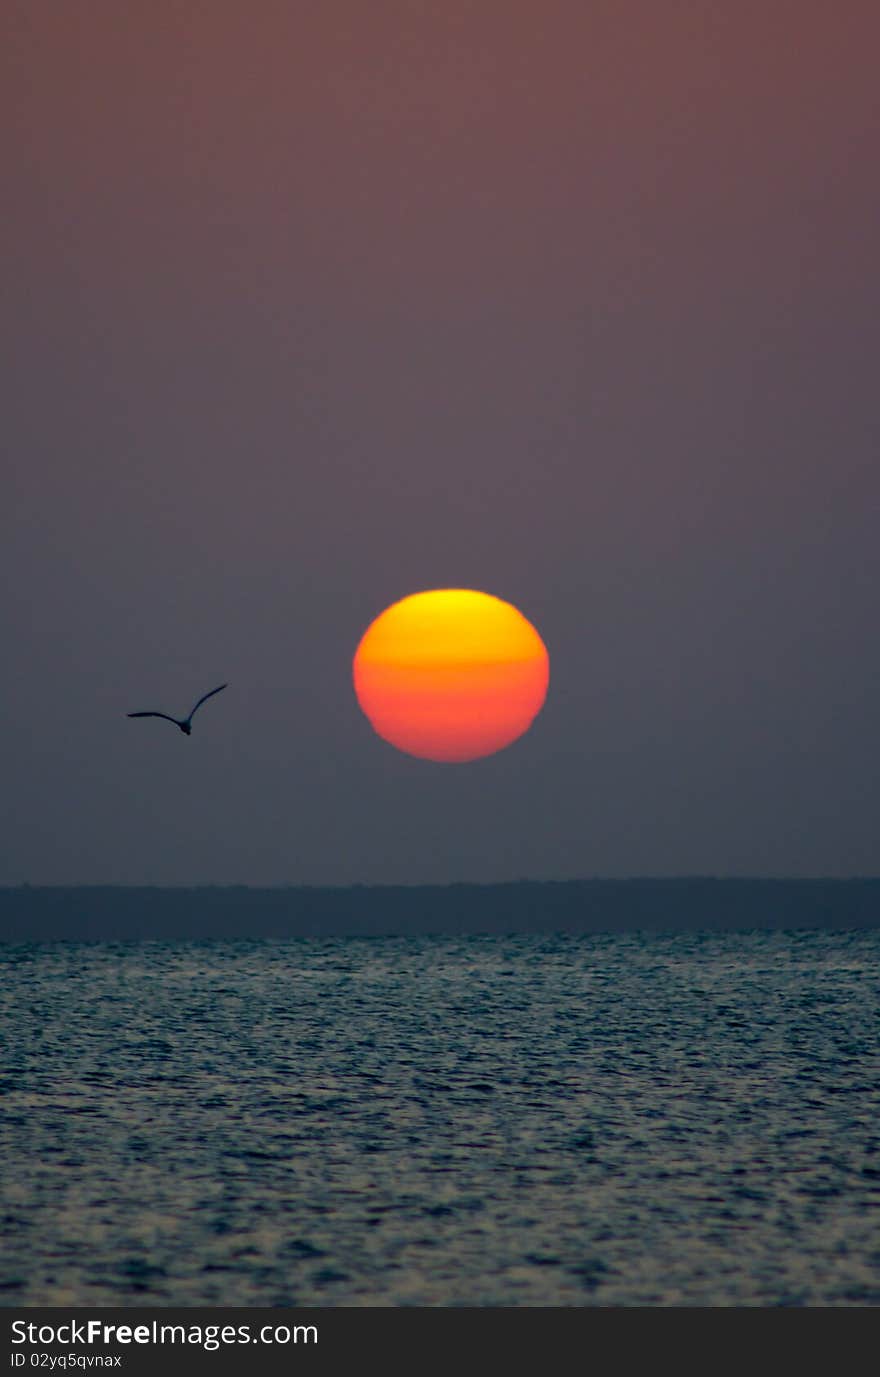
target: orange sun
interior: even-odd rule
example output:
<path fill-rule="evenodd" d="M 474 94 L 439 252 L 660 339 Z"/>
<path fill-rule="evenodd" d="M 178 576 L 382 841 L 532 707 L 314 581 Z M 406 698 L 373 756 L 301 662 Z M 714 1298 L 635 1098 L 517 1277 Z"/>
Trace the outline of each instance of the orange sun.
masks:
<path fill-rule="evenodd" d="M 419 758 L 444 762 L 471 761 L 502 750 L 526 732 L 545 701 L 549 679 L 549 660 L 546 648 L 534 627 L 514 606 L 486 593 L 461 589 L 445 589 L 415 593 L 390 606 L 371 623 L 356 649 L 353 668 L 356 699 L 378 735 L 400 750 Z"/>

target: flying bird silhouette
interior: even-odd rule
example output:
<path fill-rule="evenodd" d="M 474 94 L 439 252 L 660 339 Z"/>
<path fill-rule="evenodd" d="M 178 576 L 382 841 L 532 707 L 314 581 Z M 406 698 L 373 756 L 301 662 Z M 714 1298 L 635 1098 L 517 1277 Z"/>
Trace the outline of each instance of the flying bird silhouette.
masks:
<path fill-rule="evenodd" d="M 198 700 L 185 719 L 178 719 L 161 712 L 149 711 L 130 713 L 126 715 L 131 718 L 148 717 L 158 717 L 171 722 L 178 726 L 183 733 L 189 736 L 192 729 L 191 725 L 193 716 L 199 707 L 208 699 L 228 686 L 224 683 L 204 695 Z"/>

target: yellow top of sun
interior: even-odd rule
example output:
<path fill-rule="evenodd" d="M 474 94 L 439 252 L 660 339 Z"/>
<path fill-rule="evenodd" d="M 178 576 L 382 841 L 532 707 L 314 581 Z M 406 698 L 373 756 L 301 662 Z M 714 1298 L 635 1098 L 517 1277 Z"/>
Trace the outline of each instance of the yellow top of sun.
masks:
<path fill-rule="evenodd" d="M 389 606 L 367 629 L 357 650 L 357 659 L 375 664 L 420 665 L 527 661 L 546 656 L 544 644 L 531 623 L 512 605 L 492 595 L 469 589 L 452 588 L 415 593 Z"/>

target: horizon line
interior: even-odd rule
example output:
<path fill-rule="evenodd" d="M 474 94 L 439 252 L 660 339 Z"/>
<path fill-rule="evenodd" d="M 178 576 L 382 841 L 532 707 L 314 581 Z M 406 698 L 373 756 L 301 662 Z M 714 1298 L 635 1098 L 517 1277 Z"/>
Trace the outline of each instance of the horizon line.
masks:
<path fill-rule="evenodd" d="M 407 881 L 388 880 L 376 881 L 318 882 L 293 881 L 269 884 L 263 883 L 199 881 L 190 882 L 122 881 L 40 882 L 24 881 L 0 884 L 0 891 L 41 890 L 83 890 L 106 889 L 137 890 L 252 890 L 256 891 L 389 889 L 490 888 L 535 885 L 568 885 L 606 883 L 622 884 L 631 883 L 786 883 L 791 884 L 836 883 L 878 883 L 880 874 L 853 874 L 845 875 L 823 874 L 804 875 L 777 873 L 769 874 L 730 874 L 706 872 L 682 872 L 677 874 L 660 875 L 647 873 L 634 875 L 598 874 L 582 876 L 543 878 L 523 876 L 514 879 Z"/>

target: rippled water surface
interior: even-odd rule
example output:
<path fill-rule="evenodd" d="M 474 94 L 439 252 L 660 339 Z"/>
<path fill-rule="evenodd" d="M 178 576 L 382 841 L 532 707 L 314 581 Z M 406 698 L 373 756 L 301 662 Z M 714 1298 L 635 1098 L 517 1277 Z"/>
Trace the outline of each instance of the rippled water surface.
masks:
<path fill-rule="evenodd" d="M 880 1305 L 880 932 L 876 931 L 529 937 L 306 939 L 203 943 L 69 944 L 2 947 L 2 1297 L 6 1305 L 245 1305 L 296 1306 Z"/>

